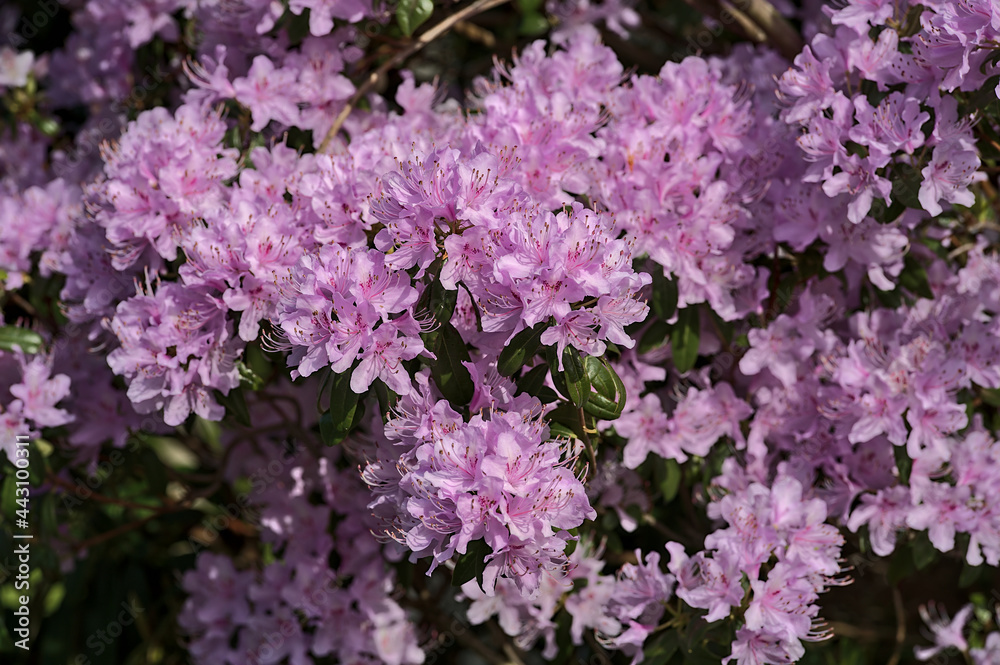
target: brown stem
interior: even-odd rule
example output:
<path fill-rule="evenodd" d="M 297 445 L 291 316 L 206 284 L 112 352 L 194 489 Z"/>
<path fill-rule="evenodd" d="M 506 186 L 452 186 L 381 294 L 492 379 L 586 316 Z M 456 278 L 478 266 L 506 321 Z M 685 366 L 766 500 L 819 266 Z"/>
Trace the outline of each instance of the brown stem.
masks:
<path fill-rule="evenodd" d="M 763 30 L 766 35 L 766 41 L 772 45 L 788 60 L 793 60 L 802 50 L 804 46 L 803 40 L 791 24 L 766 0 L 744 0 L 746 15 Z"/>
<path fill-rule="evenodd" d="M 121 525 L 111 530 L 97 535 L 88 539 L 75 544 L 74 549 L 78 551 L 91 548 L 91 547 L 138 528 L 159 516 L 159 514 L 155 514 Z"/>
<path fill-rule="evenodd" d="M 898 665 L 901 658 L 906 635 L 906 622 L 905 611 L 901 594 L 898 588 L 894 586 L 892 590 L 893 594 L 893 600 L 897 623 L 896 636 L 895 634 L 896 644 L 893 654 L 886 665 Z"/>
<path fill-rule="evenodd" d="M 457 23 L 465 21 L 478 14 L 505 3 L 509 0 L 476 0 L 471 4 L 447 17 L 421 34 L 406 47 L 384 63 L 363 82 L 337 116 L 318 148 L 319 153 L 325 152 L 332 140 L 339 131 L 356 104 L 376 86 L 388 72 L 402 64 L 408 58 L 421 50 L 428 44 L 453 28 Z"/>
<path fill-rule="evenodd" d="M 805 44 L 794 28 L 767 0 L 684 0 L 687 4 L 702 13 L 720 22 L 728 28 L 745 35 L 754 42 L 770 44 L 786 58 L 792 60 L 802 49 Z"/>
<path fill-rule="evenodd" d="M 161 514 L 175 511 L 170 507 L 135 503 L 131 501 L 103 495 L 91 490 L 87 499 L 102 503 L 120 506 L 136 510 L 143 510 L 152 511 L 156 514 Z M 64 489 L 76 492 L 79 488 L 49 472 L 46 476 L 47 481 Z"/>
<path fill-rule="evenodd" d="M 595 451 L 590 436 L 590 432 L 587 427 L 587 420 L 586 413 L 581 406 L 579 412 L 581 427 L 581 431 L 583 435 L 583 442 L 588 453 L 591 467 L 588 471 L 587 477 L 590 478 L 593 474 L 597 472 L 598 466 Z"/>

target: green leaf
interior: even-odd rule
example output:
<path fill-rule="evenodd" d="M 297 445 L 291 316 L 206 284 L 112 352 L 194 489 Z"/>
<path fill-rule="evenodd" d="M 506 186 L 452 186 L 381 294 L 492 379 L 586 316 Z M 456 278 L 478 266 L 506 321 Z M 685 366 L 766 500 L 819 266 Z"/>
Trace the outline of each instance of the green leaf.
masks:
<path fill-rule="evenodd" d="M 518 29 L 520 35 L 532 37 L 541 35 L 550 29 L 551 25 L 546 17 L 540 13 L 536 12 L 530 12 L 524 14 L 521 19 Z"/>
<path fill-rule="evenodd" d="M 907 164 L 895 164 L 891 175 L 892 185 L 891 198 L 909 208 L 922 209 L 918 196 L 920 187 L 922 183 L 922 177 L 919 170 Z"/>
<path fill-rule="evenodd" d="M 606 359 L 588 356 L 584 362 L 585 369 L 591 385 L 596 390 L 590 394 L 584 406 L 586 412 L 602 420 L 614 420 L 620 416 L 624 408 L 627 396 L 624 384 L 611 365 Z"/>
<path fill-rule="evenodd" d="M 56 494 L 52 493 L 48 493 L 43 495 L 40 501 L 41 505 L 38 512 L 40 513 L 39 525 L 42 535 L 49 538 L 56 537 L 58 533 L 60 522 L 57 515 L 56 505 L 59 500 Z"/>
<path fill-rule="evenodd" d="M 899 277 L 899 284 L 909 292 L 920 297 L 928 299 L 934 299 L 934 294 L 930 287 L 925 268 L 909 253 L 905 258 L 904 263 L 904 268 Z"/>
<path fill-rule="evenodd" d="M 16 347 L 20 347 L 23 352 L 27 354 L 33 354 L 39 352 L 43 344 L 43 340 L 39 334 L 31 330 L 14 326 L 4 326 L 0 328 L 0 350 L 11 351 Z"/>
<path fill-rule="evenodd" d="M 671 333 L 671 346 L 674 364 L 678 372 L 683 373 L 693 368 L 698 356 L 698 350 L 700 342 L 700 321 L 698 307 L 687 307 L 678 312 L 678 319 Z"/>
<path fill-rule="evenodd" d="M 245 399 L 242 389 L 240 387 L 230 390 L 228 394 L 224 394 L 219 391 L 215 391 L 218 401 L 226 410 L 226 414 L 233 417 L 237 423 L 247 427 L 252 426 L 250 414 Z"/>
<path fill-rule="evenodd" d="M 559 438 L 568 439 L 579 438 L 576 432 L 572 429 L 563 424 L 556 422 L 551 422 L 549 425 L 550 438 Z"/>
<path fill-rule="evenodd" d="M 140 459 L 145 477 L 147 487 L 151 490 L 152 494 L 157 497 L 161 497 L 166 494 L 167 478 L 164 465 L 154 451 L 150 448 L 143 448 L 140 453 Z"/>
<path fill-rule="evenodd" d="M 2 490 L 0 490 L 0 513 L 6 518 L 2 521 L 9 526 L 13 524 L 17 508 L 16 497 L 16 477 L 14 473 L 10 473 L 4 480 Z"/>
<path fill-rule="evenodd" d="M 966 561 L 965 563 L 959 577 L 958 584 L 959 588 L 968 588 L 978 581 L 986 570 L 986 566 L 982 565 L 978 566 L 970 566 Z"/>
<path fill-rule="evenodd" d="M 454 408 L 459 409 L 469 404 L 474 394 L 474 385 L 469 371 L 461 362 L 471 362 L 467 345 L 456 328 L 450 322 L 442 322 L 434 337 L 435 343 L 432 352 L 438 357 L 431 363 L 431 374 L 442 395 L 451 403 Z"/>
<path fill-rule="evenodd" d="M 667 277 L 662 270 L 653 270 L 652 277 L 652 298 L 650 304 L 651 309 L 656 316 L 664 321 L 670 319 L 676 311 L 679 295 L 677 282 Z"/>
<path fill-rule="evenodd" d="M 474 579 L 475 579 L 482 588 L 483 582 L 483 575 L 486 565 L 486 557 L 493 553 L 492 548 L 483 540 L 476 540 L 468 544 L 466 553 L 460 556 L 455 566 L 452 579 L 452 585 L 458 587 Z"/>
<path fill-rule="evenodd" d="M 527 372 L 518 379 L 515 382 L 518 389 L 517 394 L 525 393 L 530 395 L 537 396 L 539 392 L 544 386 L 545 379 L 548 372 L 548 367 L 544 364 L 540 364 Z"/>
<path fill-rule="evenodd" d="M 458 294 L 457 290 L 446 290 L 439 280 L 435 279 L 426 286 L 414 309 L 418 312 L 427 312 L 432 316 L 435 322 L 441 323 L 450 322 L 456 306 Z"/>
<path fill-rule="evenodd" d="M 509 377 L 522 368 L 535 354 L 539 346 L 541 335 L 548 326 L 548 322 L 541 322 L 530 328 L 526 328 L 518 333 L 503 350 L 499 357 L 497 369 L 501 375 Z"/>
<path fill-rule="evenodd" d="M 562 370 L 557 370 L 558 364 L 553 356 L 549 362 L 553 383 L 558 391 L 564 396 L 575 406 L 580 407 L 585 405 L 590 395 L 591 387 L 590 380 L 585 370 L 583 362 L 577 349 L 571 346 L 566 346 L 562 354 Z"/>
<path fill-rule="evenodd" d="M 647 665 L 666 665 L 678 650 L 679 646 L 679 640 L 677 630 L 670 630 L 661 633 L 653 639 L 645 646 L 643 663 Z"/>
<path fill-rule="evenodd" d="M 397 10 L 396 17 L 397 22 L 403 33 L 407 36 L 411 36 L 416 29 L 428 19 L 432 14 L 434 9 L 432 0 L 400 0 Z"/>
<path fill-rule="evenodd" d="M 670 337 L 671 326 L 663 320 L 657 319 L 650 326 L 643 335 L 638 344 L 637 351 L 640 353 L 645 353 L 661 347 L 669 341 Z"/>
<path fill-rule="evenodd" d="M 679 464 L 676 460 L 670 459 L 663 459 L 661 466 L 662 470 L 660 474 L 658 485 L 662 495 L 664 503 L 670 503 L 677 495 L 682 477 L 681 469 Z"/>
<path fill-rule="evenodd" d="M 996 112 L 997 104 L 997 96 L 995 91 L 998 84 L 1000 84 L 1000 76 L 992 76 L 976 91 L 971 93 L 968 98 L 966 106 L 967 108 L 966 112 L 969 113 L 976 111 L 992 111 Z"/>
<path fill-rule="evenodd" d="M 241 360 L 236 361 L 236 367 L 239 373 L 241 381 L 241 386 L 253 391 L 256 391 L 263 387 L 264 381 L 259 375 Z"/>
<path fill-rule="evenodd" d="M 568 429 L 576 439 L 584 439 L 584 435 L 583 428 L 580 417 L 579 409 L 566 402 L 562 402 L 554 409 L 547 414 L 550 422 L 550 431 L 556 433 L 558 427 Z"/>
<path fill-rule="evenodd" d="M 361 396 L 353 391 L 350 386 L 352 372 L 350 370 L 341 374 L 333 375 L 331 382 L 330 408 L 322 414 L 319 425 L 321 438 L 326 445 L 331 446 L 338 444 L 344 440 L 350 432 L 360 421 L 364 414 L 364 403 L 360 400 Z"/>
<path fill-rule="evenodd" d="M 911 549 L 914 565 L 918 571 L 927 567 L 937 559 L 938 553 L 936 549 L 930 541 L 926 533 L 919 533 L 913 540 L 911 544 Z"/>
<path fill-rule="evenodd" d="M 894 446 L 894 456 L 899 475 L 900 483 L 906 485 L 909 481 L 910 472 L 912 468 L 912 460 L 909 456 L 905 445 L 901 446 Z"/>
<path fill-rule="evenodd" d="M 380 379 L 376 379 L 373 384 L 374 391 L 379 404 L 380 414 L 383 418 L 383 423 L 387 420 L 390 412 L 395 406 L 398 401 L 399 396 L 393 391 Z"/>

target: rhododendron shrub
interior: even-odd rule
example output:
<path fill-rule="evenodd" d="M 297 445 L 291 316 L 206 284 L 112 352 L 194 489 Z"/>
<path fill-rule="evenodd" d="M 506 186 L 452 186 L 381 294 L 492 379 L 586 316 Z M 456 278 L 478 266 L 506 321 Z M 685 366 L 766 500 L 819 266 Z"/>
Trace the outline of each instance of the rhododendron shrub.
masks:
<path fill-rule="evenodd" d="M 768 665 L 838 663 L 1000 663 L 1000 17 L 995 0 L 687 3 L 687 8 L 645 0 L 518 2 L 88 0 L 0 10 L 0 312 L 0 571 L 3 662 L 256 664 L 585 663 Z M 29 573 L 14 549 L 30 535 Z"/>

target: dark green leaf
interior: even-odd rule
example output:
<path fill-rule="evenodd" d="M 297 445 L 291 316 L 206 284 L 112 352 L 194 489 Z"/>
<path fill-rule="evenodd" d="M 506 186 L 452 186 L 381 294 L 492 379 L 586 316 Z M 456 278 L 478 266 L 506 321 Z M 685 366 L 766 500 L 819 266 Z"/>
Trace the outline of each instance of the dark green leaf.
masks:
<path fill-rule="evenodd" d="M 14 326 L 4 326 L 0 328 L 0 350 L 10 351 L 19 346 L 25 354 L 36 354 L 41 348 L 43 344 L 43 340 L 39 334 L 31 330 Z"/>
<path fill-rule="evenodd" d="M 614 420 L 620 416 L 624 408 L 627 396 L 624 384 L 608 361 L 602 358 L 587 357 L 584 362 L 586 373 L 595 391 L 591 393 L 584 407 L 586 412 L 603 420 Z"/>
<path fill-rule="evenodd" d="M 663 320 L 657 319 L 650 326 L 643 335 L 638 344 L 637 351 L 640 353 L 645 353 L 661 347 L 669 341 L 671 326 Z"/>
<path fill-rule="evenodd" d="M 907 164 L 897 164 L 893 166 L 891 198 L 909 208 L 922 209 L 918 196 L 920 187 L 922 183 L 922 177 L 919 170 Z"/>
<path fill-rule="evenodd" d="M 469 371 L 461 362 L 470 362 L 468 348 L 457 329 L 450 323 L 444 321 L 434 335 L 435 344 L 432 350 L 436 357 L 431 366 L 431 374 L 442 395 L 457 409 L 468 405 L 474 395 L 474 385 Z"/>
<path fill-rule="evenodd" d="M 659 479 L 659 486 L 663 499 L 663 503 L 670 503 L 676 496 L 678 492 L 682 475 L 680 465 L 676 460 L 670 459 L 664 459 L 662 463 L 661 477 Z"/>
<path fill-rule="evenodd" d="M 553 382 L 557 390 L 575 406 L 580 407 L 586 404 L 590 394 L 591 386 L 590 381 L 585 371 L 583 362 L 576 348 L 568 345 L 562 352 L 562 370 L 558 370 L 558 364 L 552 351 L 549 363 Z"/>
<path fill-rule="evenodd" d="M 456 563 L 453 574 L 452 585 L 458 587 L 474 579 L 479 583 L 481 588 L 483 584 L 483 575 L 486 565 L 486 557 L 493 553 L 493 549 L 483 540 L 477 540 L 469 543 L 465 554 L 461 555 Z"/>
<path fill-rule="evenodd" d="M 905 257 L 904 268 L 899 277 L 899 284 L 908 291 L 913 294 L 926 299 L 934 299 L 934 294 L 930 287 L 925 268 L 911 255 L 909 254 Z"/>
<path fill-rule="evenodd" d="M 688 307 L 678 311 L 678 319 L 671 333 L 671 346 L 674 364 L 678 372 L 683 373 L 693 368 L 698 356 L 698 350 L 700 342 L 700 321 L 698 307 Z"/>
<path fill-rule="evenodd" d="M 911 544 L 911 548 L 914 566 L 918 571 L 925 568 L 936 560 L 938 555 L 937 551 L 925 533 L 919 533 L 913 540 Z"/>
<path fill-rule="evenodd" d="M 526 328 L 518 333 L 503 350 L 499 357 L 497 369 L 501 375 L 510 377 L 516 372 L 524 367 L 535 354 L 539 346 L 541 335 L 548 326 L 548 322 L 541 322 L 530 328 Z"/>
<path fill-rule="evenodd" d="M 679 640 L 677 630 L 669 630 L 661 633 L 649 641 L 644 650 L 644 658 L 643 662 L 647 665 L 666 665 L 678 650 L 679 646 Z"/>
<path fill-rule="evenodd" d="M 234 418 L 236 422 L 244 426 L 248 427 L 252 426 L 250 414 L 242 390 L 240 387 L 230 390 L 228 394 L 223 394 L 219 391 L 216 391 L 216 395 L 219 402 L 226 410 L 226 415 Z"/>
<path fill-rule="evenodd" d="M 570 430 L 575 438 L 583 439 L 584 435 L 580 415 L 579 409 L 566 402 L 562 402 L 556 408 L 549 412 L 548 417 L 550 421 L 550 431 L 556 432 L 557 425 Z"/>
<path fill-rule="evenodd" d="M 353 391 L 350 386 L 352 370 L 339 374 L 333 375 L 331 382 L 331 388 L 330 407 L 321 417 L 319 425 L 321 438 L 326 445 L 330 446 L 338 444 L 343 441 L 364 415 L 364 403 L 360 400 L 361 396 Z"/>
<path fill-rule="evenodd" d="M 48 493 L 41 497 L 40 501 L 41 505 L 38 511 L 40 514 L 39 524 L 42 535 L 46 537 L 54 537 L 58 534 L 60 522 L 57 515 L 56 505 L 59 500 L 56 494 Z"/>
<path fill-rule="evenodd" d="M 909 477 L 912 466 L 912 460 L 909 456 L 905 445 L 903 446 L 894 446 L 894 455 L 896 464 L 899 474 L 899 479 L 900 483 L 906 485 L 909 481 Z"/>
<path fill-rule="evenodd" d="M 432 14 L 434 9 L 432 0 L 400 0 L 397 10 L 396 16 L 397 22 L 400 28 L 406 36 L 411 36 L 415 30 L 429 18 Z"/>
<path fill-rule="evenodd" d="M 1000 76 L 992 76 L 976 91 L 971 93 L 968 98 L 966 106 L 966 112 L 970 113 L 978 111 L 996 114 L 998 98 L 995 91 L 1000 81 Z"/>
<path fill-rule="evenodd" d="M 525 393 L 531 395 L 537 396 L 539 392 L 544 386 L 545 379 L 548 373 L 548 369 L 547 365 L 542 364 L 533 368 L 520 377 L 516 382 L 517 389 L 517 394 Z"/>
<path fill-rule="evenodd" d="M 2 490 L 0 490 L 0 513 L 6 518 L 2 521 L 9 526 L 13 524 L 17 508 L 16 497 L 16 477 L 13 472 L 6 476 L 3 482 Z"/>
<path fill-rule="evenodd" d="M 959 577 L 958 584 L 959 588 L 968 588 L 978 581 L 986 570 L 986 566 L 971 566 L 966 562 L 964 565 Z"/>
<path fill-rule="evenodd" d="M 140 451 L 140 459 L 143 471 L 145 475 L 146 483 L 154 496 L 161 497 L 166 494 L 167 481 L 167 477 L 164 466 L 158 455 L 151 448 L 145 447 Z"/>
<path fill-rule="evenodd" d="M 650 304 L 652 312 L 660 319 L 665 321 L 671 318 L 676 310 L 679 295 L 676 281 L 667 277 L 660 268 L 652 272 L 652 298 Z"/>
<path fill-rule="evenodd" d="M 448 290 L 437 280 L 432 280 L 425 288 L 415 307 L 416 312 L 426 312 L 438 323 L 450 322 L 457 302 L 458 290 Z"/>
<path fill-rule="evenodd" d="M 379 404 L 380 413 L 384 422 L 388 419 L 390 410 L 394 408 L 399 398 L 397 394 L 393 391 L 380 379 L 376 379 L 372 385 Z"/>

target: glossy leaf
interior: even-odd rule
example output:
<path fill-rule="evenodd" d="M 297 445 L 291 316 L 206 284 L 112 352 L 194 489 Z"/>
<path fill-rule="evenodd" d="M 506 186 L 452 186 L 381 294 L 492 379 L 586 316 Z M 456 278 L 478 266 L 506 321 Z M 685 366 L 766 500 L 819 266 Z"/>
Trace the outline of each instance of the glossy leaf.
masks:
<path fill-rule="evenodd" d="M 326 445 L 330 446 L 338 444 L 344 440 L 353 428 L 360 420 L 364 413 L 364 404 L 359 395 L 350 388 L 351 371 L 333 375 L 331 382 L 330 408 L 321 415 L 319 426 L 321 438 Z"/>
<path fill-rule="evenodd" d="M 590 382 L 594 389 L 584 406 L 586 412 L 602 420 L 613 420 L 620 416 L 624 408 L 627 396 L 624 384 L 608 361 L 602 358 L 587 357 L 584 362 L 586 372 Z"/>
<path fill-rule="evenodd" d="M 667 277 L 662 270 L 657 269 L 652 272 L 652 297 L 649 304 L 652 311 L 659 319 L 665 321 L 671 318 L 676 310 L 679 296 L 677 282 Z"/>
<path fill-rule="evenodd" d="M 671 347 L 674 365 L 678 372 L 683 373 L 693 368 L 697 359 L 700 342 L 700 321 L 698 307 L 688 307 L 681 310 L 678 314 L 678 319 L 671 332 Z"/>
<path fill-rule="evenodd" d="M 586 404 L 591 392 L 591 384 L 578 350 L 571 346 L 567 346 L 564 350 L 562 356 L 562 370 L 558 370 L 558 364 L 552 356 L 549 362 L 553 383 L 558 391 L 576 407 L 580 407 Z M 549 354 L 554 357 L 554 351 Z"/>
<path fill-rule="evenodd" d="M 477 540 L 469 543 L 465 554 L 460 555 L 453 572 L 452 585 L 458 587 L 474 579 L 475 579 L 482 588 L 483 582 L 483 575 L 486 565 L 486 557 L 493 553 L 493 549 L 483 540 Z"/>
<path fill-rule="evenodd" d="M 15 326 L 4 326 L 0 328 L 0 350 L 11 351 L 18 346 L 25 354 L 33 354 L 39 352 L 43 344 L 43 339 L 39 334 L 31 330 Z"/>
<path fill-rule="evenodd" d="M 504 348 L 499 357 L 497 369 L 502 376 L 511 376 L 523 367 L 535 354 L 540 344 L 540 337 L 548 326 L 548 322 L 541 322 L 530 328 L 526 328 L 515 335 L 508 345 Z"/>
<path fill-rule="evenodd" d="M 434 9 L 432 0 L 400 0 L 397 9 L 396 17 L 397 23 L 402 31 L 407 36 L 411 36 L 432 14 Z"/>
<path fill-rule="evenodd" d="M 474 392 L 474 385 L 469 371 L 461 362 L 470 362 L 468 347 L 458 331 L 452 324 L 446 322 L 441 324 L 434 337 L 434 346 L 432 350 L 436 357 L 431 366 L 431 373 L 435 383 L 442 394 L 457 410 L 471 402 Z"/>

